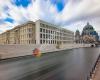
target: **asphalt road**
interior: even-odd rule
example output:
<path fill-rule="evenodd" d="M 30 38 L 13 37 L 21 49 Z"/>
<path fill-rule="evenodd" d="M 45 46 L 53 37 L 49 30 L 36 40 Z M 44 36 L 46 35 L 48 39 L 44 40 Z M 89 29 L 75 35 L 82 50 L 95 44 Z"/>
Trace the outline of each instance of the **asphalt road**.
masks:
<path fill-rule="evenodd" d="M 24 57 L 9 59 L 5 60 L 1 60 L 0 63 L 0 80 L 86 80 L 88 75 L 91 70 L 91 69 L 97 58 L 100 52 L 100 48 L 81 48 L 77 49 L 74 49 L 62 51 L 49 53 L 45 54 L 40 57 L 36 58 L 37 57 L 29 56 Z"/>

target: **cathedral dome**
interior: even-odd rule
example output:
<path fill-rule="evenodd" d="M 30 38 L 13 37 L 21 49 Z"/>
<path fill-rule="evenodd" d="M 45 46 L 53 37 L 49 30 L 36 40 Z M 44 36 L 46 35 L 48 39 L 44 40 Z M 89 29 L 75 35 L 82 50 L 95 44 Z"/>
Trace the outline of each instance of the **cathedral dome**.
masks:
<path fill-rule="evenodd" d="M 98 34 L 93 27 L 93 26 L 88 23 L 84 26 L 84 27 L 81 34 L 80 34 L 79 30 L 76 30 L 75 35 L 75 42 L 77 43 L 84 42 L 82 43 L 86 42 L 85 39 L 86 35 L 88 38 L 95 39 L 93 40 L 98 41 L 99 37 Z M 90 41 L 91 41 L 91 40 L 90 39 Z"/>
<path fill-rule="evenodd" d="M 92 25 L 89 24 L 89 21 L 85 27 L 84 27 L 82 32 L 82 36 L 85 35 L 95 35 L 95 31 Z"/>
<path fill-rule="evenodd" d="M 89 30 L 93 31 L 94 31 L 94 30 L 93 26 L 89 24 L 89 21 L 87 24 L 83 29 L 84 30 L 88 30 L 91 31 Z"/>

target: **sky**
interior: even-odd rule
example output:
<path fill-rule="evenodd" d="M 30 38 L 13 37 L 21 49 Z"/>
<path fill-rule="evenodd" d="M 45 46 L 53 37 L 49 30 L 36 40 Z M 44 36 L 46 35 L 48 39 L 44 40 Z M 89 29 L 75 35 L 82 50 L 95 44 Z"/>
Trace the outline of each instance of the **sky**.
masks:
<path fill-rule="evenodd" d="M 78 28 L 81 31 L 88 21 L 94 27 L 96 31 L 100 33 L 100 0 L 0 0 L 0 33 L 1 33 L 7 30 L 11 29 L 16 26 L 24 23 L 28 21 L 35 21 L 39 19 L 49 22 L 53 24 L 59 25 L 60 26 L 66 28 L 75 32 Z"/>

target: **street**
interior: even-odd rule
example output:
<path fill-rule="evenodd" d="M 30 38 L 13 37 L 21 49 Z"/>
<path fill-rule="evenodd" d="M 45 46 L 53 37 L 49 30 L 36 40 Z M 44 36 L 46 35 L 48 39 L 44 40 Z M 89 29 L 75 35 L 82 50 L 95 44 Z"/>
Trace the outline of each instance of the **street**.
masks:
<path fill-rule="evenodd" d="M 100 48 L 98 47 L 96 48 L 85 48 L 73 49 L 67 50 L 56 52 L 48 53 L 36 58 L 37 57 L 29 56 L 23 57 L 11 59 L 3 60 L 0 61 L 0 80 L 86 80 L 88 75 L 91 70 L 91 69 L 97 58 L 100 53 Z"/>

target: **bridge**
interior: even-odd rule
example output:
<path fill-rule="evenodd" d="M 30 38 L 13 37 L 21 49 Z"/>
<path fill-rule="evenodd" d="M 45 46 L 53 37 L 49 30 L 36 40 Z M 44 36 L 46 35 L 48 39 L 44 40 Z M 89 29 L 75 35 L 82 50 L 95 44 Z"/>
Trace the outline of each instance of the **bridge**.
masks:
<path fill-rule="evenodd" d="M 100 46 L 100 41 L 96 42 L 91 43 L 91 47 L 96 47 Z"/>
<path fill-rule="evenodd" d="M 100 41 L 94 44 L 97 46 L 99 46 L 100 45 Z"/>

